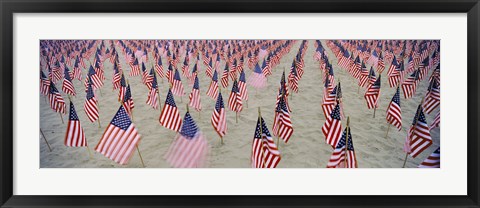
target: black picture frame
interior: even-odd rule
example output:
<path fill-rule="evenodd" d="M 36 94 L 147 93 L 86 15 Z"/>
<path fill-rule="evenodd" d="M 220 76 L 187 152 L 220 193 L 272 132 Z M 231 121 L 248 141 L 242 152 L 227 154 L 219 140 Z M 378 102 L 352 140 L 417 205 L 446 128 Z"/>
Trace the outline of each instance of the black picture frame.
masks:
<path fill-rule="evenodd" d="M 225 206 L 238 207 L 362 207 L 380 206 L 415 207 L 479 207 L 479 152 L 480 148 L 478 140 L 480 134 L 477 120 L 480 116 L 478 108 L 480 96 L 479 80 L 479 20 L 480 6 L 478 0 L 426 0 L 410 1 L 388 0 L 381 1 L 375 0 L 339 0 L 335 1 L 327 0 L 259 0 L 255 1 L 237 0 L 228 1 L 214 0 L 145 0 L 141 1 L 129 0 L 76 0 L 72 1 L 62 0 L 0 0 L 2 22 L 0 62 L 2 67 L 0 95 L 3 100 L 1 104 L 0 157 L 0 207 L 107 207 L 214 207 L 221 207 Z M 222 13 L 256 13 L 260 12 L 271 13 L 424 13 L 467 13 L 468 37 L 468 159 L 468 194 L 464 196 L 348 196 L 86 196 L 35 196 L 13 195 L 13 120 L 13 110 L 15 106 L 13 100 L 13 13 L 116 13 L 118 12 L 135 13 L 201 13 L 205 12 Z"/>

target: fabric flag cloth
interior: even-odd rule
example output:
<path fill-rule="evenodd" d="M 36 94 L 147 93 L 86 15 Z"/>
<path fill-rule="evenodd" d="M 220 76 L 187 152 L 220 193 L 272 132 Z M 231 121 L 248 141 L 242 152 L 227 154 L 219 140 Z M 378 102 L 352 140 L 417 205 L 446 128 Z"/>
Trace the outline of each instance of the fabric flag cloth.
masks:
<path fill-rule="evenodd" d="M 146 103 L 151 106 L 155 109 L 158 109 L 158 94 L 159 90 L 157 81 L 156 76 L 157 75 L 153 74 L 153 78 L 151 83 L 147 86 L 150 86 L 150 88 Z"/>
<path fill-rule="evenodd" d="M 128 163 L 141 139 L 141 135 L 138 133 L 137 129 L 133 123 L 132 123 L 123 106 L 121 106 L 106 129 L 102 137 L 99 142 L 95 148 L 95 150 L 103 155 L 108 158 L 122 165 L 126 165 Z"/>
<path fill-rule="evenodd" d="M 326 93 L 329 91 L 325 91 L 325 92 L 327 96 L 324 96 L 322 105 L 322 109 L 324 113 L 326 119 L 328 119 L 328 118 L 332 112 L 333 108 L 336 106 L 337 102 L 337 87 L 336 85 L 330 93 Z M 327 88 L 326 88 L 324 89 L 329 89 Z M 328 83 L 328 80 L 327 81 Z"/>
<path fill-rule="evenodd" d="M 192 90 L 189 96 L 190 102 L 189 101 L 189 106 L 193 107 L 197 111 L 201 111 L 201 102 L 200 98 L 201 98 L 200 94 L 199 85 L 199 80 L 197 75 L 195 74 L 194 82 Z"/>
<path fill-rule="evenodd" d="M 78 147 L 87 146 L 87 142 L 86 140 L 84 131 L 81 125 L 73 104 L 74 103 L 70 101 L 70 106 L 69 119 L 65 136 L 64 142 L 65 146 L 74 147 Z"/>
<path fill-rule="evenodd" d="M 421 105 L 419 105 L 416 112 L 412 125 L 409 130 L 407 134 L 406 141 L 404 147 L 404 152 L 408 153 L 414 158 L 417 156 L 432 144 L 432 140 L 427 122 Z"/>
<path fill-rule="evenodd" d="M 425 97 L 425 101 L 423 104 L 424 110 L 425 108 L 425 113 L 429 114 L 435 110 L 440 104 L 440 90 L 439 81 L 438 83 L 437 79 L 432 79 L 428 89 L 427 93 Z"/>
<path fill-rule="evenodd" d="M 158 60 L 159 61 L 155 62 L 155 66 L 154 67 L 156 72 L 159 76 L 160 78 L 164 78 L 165 76 L 162 62 L 161 57 L 162 56 L 158 56 Z"/>
<path fill-rule="evenodd" d="M 436 128 L 436 127 L 440 127 L 440 111 L 438 111 L 437 115 L 435 117 L 433 122 L 432 123 L 431 128 L 430 126 L 430 131 Z"/>
<path fill-rule="evenodd" d="M 368 88 L 364 96 L 367 102 L 367 105 L 368 109 L 377 108 L 378 106 L 378 99 L 380 94 L 381 80 L 381 76 L 380 74 L 378 78 L 375 82 L 375 83 Z"/>
<path fill-rule="evenodd" d="M 274 124 L 272 129 L 273 131 L 273 135 L 278 137 L 282 139 L 287 144 L 294 131 L 290 117 L 290 113 L 287 106 L 285 100 L 286 96 L 284 93 L 280 98 L 279 102 L 277 104 L 274 117 Z"/>
<path fill-rule="evenodd" d="M 169 89 L 168 92 L 166 99 L 165 104 L 163 107 L 159 120 L 161 125 L 167 128 L 177 132 L 180 130 L 182 119 L 179 112 L 174 100 L 174 98 L 171 89 Z"/>
<path fill-rule="evenodd" d="M 112 82 L 113 88 L 114 90 L 120 88 L 122 75 L 120 73 L 120 69 L 119 71 L 118 64 L 116 63 L 114 64 L 113 65 L 113 71 Z"/>
<path fill-rule="evenodd" d="M 258 89 L 263 88 L 266 86 L 266 78 L 263 73 L 258 63 L 257 63 L 254 70 L 249 78 L 248 83 L 252 86 Z"/>
<path fill-rule="evenodd" d="M 135 108 L 133 100 L 131 93 L 130 85 L 127 85 L 125 95 L 122 104 L 124 107 L 127 113 L 131 116 L 132 116 L 132 113 L 134 106 Z"/>
<path fill-rule="evenodd" d="M 91 64 L 85 82 L 90 82 L 93 86 L 94 89 L 99 89 L 103 86 L 103 82 L 101 78 L 94 69 L 92 65 Z M 87 86 L 86 83 L 85 86 Z"/>
<path fill-rule="evenodd" d="M 230 110 L 234 111 L 235 112 L 241 112 L 243 108 L 242 100 L 238 86 L 238 84 L 237 80 L 234 80 L 232 88 L 228 101 L 229 106 Z"/>
<path fill-rule="evenodd" d="M 331 145 L 333 148 L 337 147 L 339 141 L 341 136 L 341 131 L 342 127 L 341 123 L 340 106 L 341 105 L 337 104 L 330 115 L 327 119 L 322 127 L 322 131 L 325 137 L 326 143 Z"/>
<path fill-rule="evenodd" d="M 41 94 L 46 95 L 48 95 L 49 94 L 50 84 L 51 81 L 47 78 L 43 71 L 40 71 L 40 90 Z"/>
<path fill-rule="evenodd" d="M 386 119 L 388 123 L 393 125 L 398 128 L 399 132 L 401 130 L 402 126 L 402 118 L 400 100 L 400 91 L 399 87 L 397 87 L 396 92 L 392 98 L 392 99 L 387 109 L 387 112 Z"/>
<path fill-rule="evenodd" d="M 169 148 L 165 156 L 166 161 L 173 167 L 178 168 L 200 168 L 204 167 L 206 162 L 208 150 L 208 144 L 206 139 L 202 132 L 201 133 L 199 129 L 189 112 L 187 112 L 184 117 L 182 127 L 179 133 Z"/>
<path fill-rule="evenodd" d="M 184 96 L 185 94 L 183 85 L 178 70 L 175 70 L 174 79 L 173 78 L 172 89 L 172 93 L 175 95 L 180 96 Z"/>
<path fill-rule="evenodd" d="M 140 69 L 139 62 L 137 58 L 135 58 L 135 61 L 131 64 L 130 65 L 131 69 L 130 74 L 130 76 L 136 76 L 140 75 Z"/>
<path fill-rule="evenodd" d="M 346 127 L 342 134 L 341 138 L 338 143 L 333 152 L 327 165 L 327 168 L 358 168 L 355 151 L 354 150 L 351 132 L 350 127 Z M 348 139 L 347 136 L 347 131 L 348 133 Z M 347 152 L 346 157 L 345 156 L 345 152 L 346 154 Z"/>
<path fill-rule="evenodd" d="M 295 60 L 294 60 L 291 66 L 291 70 L 289 75 L 288 78 L 288 82 L 290 89 L 292 89 L 293 92 L 298 93 L 298 89 L 299 77 L 297 73 L 295 62 Z"/>
<path fill-rule="evenodd" d="M 411 98 L 415 94 L 417 85 L 419 82 L 419 75 L 420 73 L 418 69 L 412 73 L 403 83 L 402 85 L 402 89 L 404 94 L 405 99 L 407 99 Z"/>
<path fill-rule="evenodd" d="M 48 99 L 49 99 L 50 107 L 56 112 L 58 112 L 64 114 L 66 113 L 66 106 L 65 102 L 63 98 L 55 86 L 55 84 L 51 81 L 50 80 Z"/>
<path fill-rule="evenodd" d="M 62 91 L 66 93 L 67 94 L 74 96 L 76 95 L 75 89 L 72 82 L 68 68 L 65 66 L 64 74 L 64 78 L 63 82 Z"/>
<path fill-rule="evenodd" d="M 229 76 L 228 78 L 229 73 L 229 69 L 228 64 L 225 64 L 225 66 L 221 79 L 222 87 L 224 88 L 228 87 L 229 83 Z"/>
<path fill-rule="evenodd" d="M 440 147 L 439 147 L 426 159 L 417 167 L 419 168 L 440 168 Z"/>
<path fill-rule="evenodd" d="M 245 74 L 244 70 L 241 70 L 239 79 L 238 86 L 242 100 L 247 101 L 249 97 L 248 96 L 248 92 L 247 87 Z"/>
<path fill-rule="evenodd" d="M 226 135 L 227 130 L 226 113 L 223 100 L 221 93 L 218 93 L 217 99 L 213 112 L 211 119 L 211 122 L 213 127 L 219 136 L 222 137 Z"/>
<path fill-rule="evenodd" d="M 276 168 L 278 164 L 281 160 L 281 156 L 279 151 L 271 136 L 266 124 L 263 118 L 259 116 L 256 127 L 252 144 L 252 148 L 251 161 L 252 168 Z"/>
<path fill-rule="evenodd" d="M 212 80 L 209 87 L 207 92 L 206 94 L 210 97 L 214 99 L 217 97 L 219 91 L 218 80 L 218 74 L 215 69 L 215 71 L 213 73 Z"/>
<path fill-rule="evenodd" d="M 90 77 L 89 78 L 90 81 L 87 84 L 87 89 L 85 102 L 84 107 L 84 111 L 86 112 L 87 116 L 91 122 L 98 120 L 99 116 L 98 106 L 98 102 L 94 93 L 93 88 L 91 82 L 92 81 Z"/>

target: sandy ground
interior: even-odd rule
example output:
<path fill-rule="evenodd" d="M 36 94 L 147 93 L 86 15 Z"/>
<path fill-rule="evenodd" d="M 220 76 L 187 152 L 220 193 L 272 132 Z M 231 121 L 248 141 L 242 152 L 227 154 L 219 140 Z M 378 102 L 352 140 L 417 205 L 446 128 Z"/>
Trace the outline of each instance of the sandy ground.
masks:
<path fill-rule="evenodd" d="M 379 106 L 373 119 L 373 110 L 369 110 L 363 97 L 364 89 L 357 93 L 357 81 L 346 72 L 337 66 L 337 61 L 331 51 L 322 40 L 333 65 L 336 79 L 341 81 L 345 115 L 350 117 L 351 131 L 359 168 L 401 168 L 406 154 L 402 150 L 408 129 L 417 107 L 427 90 L 428 77 L 421 82 L 414 97 L 407 100 L 401 97 L 403 130 L 399 131 L 392 127 L 387 138 L 384 137 L 388 126 L 385 119 L 387 107 L 394 93 L 395 88 L 389 88 L 385 70 L 382 77 L 382 85 Z M 235 123 L 235 113 L 227 109 L 227 119 L 228 131 L 224 138 L 225 144 L 221 146 L 220 139 L 213 129 L 210 120 L 216 100 L 205 95 L 211 80 L 204 74 L 205 66 L 201 63 L 199 70 L 202 110 L 200 114 L 191 110 L 193 117 L 208 139 L 209 147 L 209 156 L 207 167 L 214 168 L 249 168 L 252 141 L 257 118 L 258 107 L 261 107 L 262 115 L 270 129 L 273 123 L 275 103 L 281 76 L 284 69 L 288 71 L 294 57 L 298 51 L 300 41 L 298 41 L 282 59 L 280 64 L 273 69 L 273 73 L 268 79 L 267 88 L 258 91 L 249 86 L 249 94 L 248 107 L 244 106 L 237 123 Z M 53 149 L 50 153 L 44 140 L 40 137 L 40 168 L 109 168 L 116 167 L 141 168 L 142 165 L 137 151 L 131 159 L 128 165 L 119 165 L 93 150 L 118 108 L 117 91 L 112 91 L 112 80 L 113 66 L 108 60 L 104 62 L 106 80 L 103 87 L 98 95 L 101 127 L 89 121 L 83 109 L 85 94 L 83 83 L 74 79 L 77 96 L 72 99 L 84 130 L 92 155 L 91 159 L 87 148 L 65 147 L 63 142 L 67 125 L 68 113 L 64 116 L 65 124 L 62 124 L 59 114 L 52 111 L 46 99 L 40 95 L 40 126 Z M 299 83 L 299 92 L 288 99 L 292 110 L 291 117 L 294 128 L 294 133 L 288 144 L 282 142 L 279 146 L 282 158 L 277 168 L 325 168 L 333 150 L 325 141 L 320 129 L 325 121 L 321 106 L 323 87 L 319 65 L 312 57 L 315 51 L 314 40 L 309 40 L 305 58 L 305 72 Z M 147 99 L 148 91 L 147 87 L 141 83 L 141 76 L 131 77 L 127 76 L 132 88 L 132 95 L 135 103 L 134 122 L 142 136 L 142 140 L 139 146 L 146 168 L 166 168 L 170 167 L 163 157 L 175 136 L 174 132 L 161 126 L 158 121 L 161 109 L 155 110 L 145 103 Z M 406 166 L 413 169 L 440 145 L 440 132 L 437 128 L 432 131 L 433 144 L 416 158 L 408 158 Z M 176 96 L 175 100 L 183 118 L 191 87 L 186 79 L 182 77 L 186 94 L 183 98 Z M 167 80 L 159 81 L 162 107 L 163 106 L 168 88 Z M 231 80 L 228 88 L 221 90 L 226 105 L 232 84 Z M 121 55 L 120 60 L 123 69 L 126 73 L 130 68 Z M 439 108 L 427 116 L 427 122 L 431 124 Z M 150 54 L 147 69 L 151 68 L 153 59 Z M 251 72 L 245 64 L 247 79 Z M 68 98 L 62 91 L 62 96 L 66 99 L 68 112 Z M 57 83 L 57 87 L 61 92 L 61 81 Z M 83 79 L 87 70 L 83 70 Z M 347 124 L 343 120 L 343 128 Z M 192 59 L 190 70 L 193 65 Z"/>

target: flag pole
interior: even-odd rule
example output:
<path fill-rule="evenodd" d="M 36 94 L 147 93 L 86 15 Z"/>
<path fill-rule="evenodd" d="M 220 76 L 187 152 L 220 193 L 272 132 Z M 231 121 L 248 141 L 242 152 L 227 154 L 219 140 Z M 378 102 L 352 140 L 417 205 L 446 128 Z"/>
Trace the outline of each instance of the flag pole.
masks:
<path fill-rule="evenodd" d="M 41 133 L 43 138 L 47 145 L 48 146 L 49 152 L 53 152 L 52 151 L 51 147 L 46 138 L 41 128 L 40 127 L 40 131 Z"/>
<path fill-rule="evenodd" d="M 387 140 L 388 136 L 388 135 L 391 124 L 389 122 L 388 127 L 386 133 L 385 139 L 386 138 Z"/>
<path fill-rule="evenodd" d="M 64 123 L 63 117 L 61 113 L 61 112 L 58 112 L 62 122 L 63 125 Z"/>
<path fill-rule="evenodd" d="M 86 147 L 88 151 L 89 155 L 89 159 L 92 159 L 93 157 L 93 156 L 88 145 Z"/>
<path fill-rule="evenodd" d="M 142 164 L 143 168 L 145 168 L 145 164 L 144 163 L 143 158 L 139 149 L 138 145 L 137 143 L 136 148 L 138 153 Z"/>
<path fill-rule="evenodd" d="M 416 114 L 416 118 L 413 126 L 414 130 L 413 128 L 413 133 L 414 133 L 416 129 L 416 125 L 418 121 L 419 115 L 420 112 L 417 112 Z M 402 168 L 404 168 L 405 167 L 408 156 L 408 153 L 406 153 L 406 154 Z M 425 97 L 423 97 L 421 101 L 420 105 L 424 105 L 423 104 Z"/>
<path fill-rule="evenodd" d="M 262 142 L 261 141 L 262 146 L 261 150 L 262 152 L 261 156 L 262 164 L 263 164 L 262 168 L 265 168 L 265 160 L 264 156 L 263 141 L 263 127 L 261 119 L 261 110 L 259 106 L 258 109 L 258 118 L 260 122 L 260 137 L 262 138 L 260 138 Z"/>
<path fill-rule="evenodd" d="M 236 122 L 238 125 L 238 112 L 236 112 Z"/>
<path fill-rule="evenodd" d="M 345 168 L 349 167 L 348 166 L 347 159 L 348 152 L 348 148 L 349 132 L 349 124 L 350 120 L 348 115 L 347 119 L 346 132 L 346 136 L 345 151 L 344 161 L 345 163 Z"/>

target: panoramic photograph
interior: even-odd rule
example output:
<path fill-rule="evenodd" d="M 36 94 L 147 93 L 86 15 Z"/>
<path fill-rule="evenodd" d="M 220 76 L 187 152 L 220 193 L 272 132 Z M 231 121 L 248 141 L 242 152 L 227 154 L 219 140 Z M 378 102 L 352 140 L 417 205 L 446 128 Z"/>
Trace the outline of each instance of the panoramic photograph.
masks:
<path fill-rule="evenodd" d="M 140 40 L 91 39 L 87 40 L 39 40 L 40 77 L 39 81 L 40 125 L 39 140 L 40 168 L 440 168 L 440 40 L 341 39 L 277 40 L 194 39 L 190 40 Z"/>

